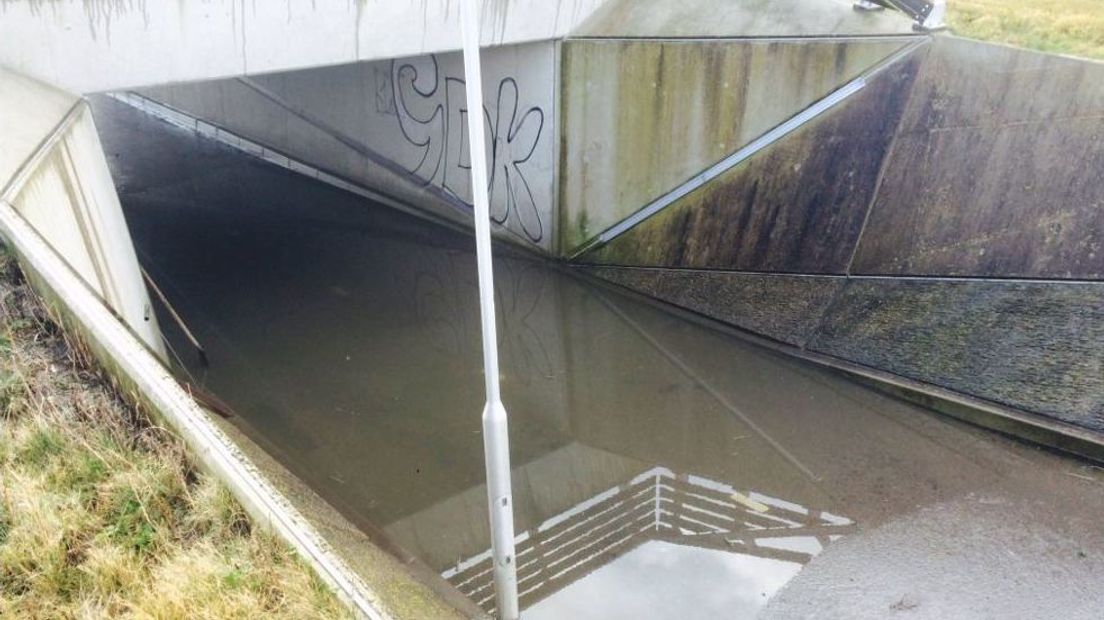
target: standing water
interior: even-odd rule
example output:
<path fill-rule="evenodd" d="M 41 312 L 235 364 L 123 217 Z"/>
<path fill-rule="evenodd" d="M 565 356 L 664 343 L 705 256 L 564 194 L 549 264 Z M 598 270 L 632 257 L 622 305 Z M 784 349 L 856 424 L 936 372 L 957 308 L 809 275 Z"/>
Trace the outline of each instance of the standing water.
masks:
<path fill-rule="evenodd" d="M 930 613 L 1028 609 L 1037 591 L 1049 593 L 1045 606 L 1075 618 L 1104 604 L 1100 589 L 1104 488 L 1095 470 L 953 422 L 861 387 L 835 374 L 781 357 L 609 289 L 587 283 L 562 268 L 504 248 L 495 257 L 503 392 L 510 419 L 519 586 L 525 618 L 709 618 L 782 617 L 887 615 L 900 610 Z M 209 366 L 202 366 L 182 333 L 161 317 L 181 379 L 202 387 L 228 404 L 242 429 L 355 523 L 386 538 L 487 611 L 494 607 L 480 417 L 484 400 L 473 238 L 322 185 L 168 126 L 112 101 L 100 100 L 96 111 L 141 262 L 206 349 Z M 915 584 L 946 578 L 945 595 L 933 600 Z M 969 593 L 990 592 L 981 603 Z"/>

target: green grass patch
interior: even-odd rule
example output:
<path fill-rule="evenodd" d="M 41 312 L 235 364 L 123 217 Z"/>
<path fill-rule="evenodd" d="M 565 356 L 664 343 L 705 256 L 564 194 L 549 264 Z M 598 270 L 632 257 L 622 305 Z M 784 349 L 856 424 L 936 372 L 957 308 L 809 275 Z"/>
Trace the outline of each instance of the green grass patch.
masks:
<path fill-rule="evenodd" d="M 48 427 L 42 426 L 32 430 L 18 451 L 16 459 L 25 465 L 36 470 L 44 468 L 52 458 L 60 454 L 65 450 L 67 442 L 60 432 Z"/>
<path fill-rule="evenodd" d="M 52 488 L 58 490 L 70 490 L 78 494 L 84 503 L 95 498 L 99 484 L 108 478 L 109 473 L 107 464 L 97 456 L 86 450 L 80 450 L 66 457 L 64 466 L 58 468 L 49 475 L 48 482 Z"/>
<path fill-rule="evenodd" d="M 0 275 L 0 544 L 0 618 L 345 618 L 350 614 L 286 545 L 253 529 L 246 514 L 222 484 L 197 472 L 180 441 L 119 401 L 114 392 L 83 364 L 86 357 L 73 353 L 22 283 Z M 0 263 L 0 274 L 12 272 Z"/>
<path fill-rule="evenodd" d="M 126 549 L 142 553 L 147 553 L 153 551 L 157 530 L 149 518 L 143 506 L 134 493 L 126 494 L 115 510 L 109 515 L 109 524 L 107 531 L 112 540 Z"/>
<path fill-rule="evenodd" d="M 1104 60 L 1104 0 L 949 0 L 947 23 L 957 35 L 983 40 L 1004 43 L 1051 53 L 1059 53 Z"/>
<path fill-rule="evenodd" d="M 3 545 L 7 540 L 12 524 L 9 510 L 5 502 L 0 497 L 0 545 Z"/>

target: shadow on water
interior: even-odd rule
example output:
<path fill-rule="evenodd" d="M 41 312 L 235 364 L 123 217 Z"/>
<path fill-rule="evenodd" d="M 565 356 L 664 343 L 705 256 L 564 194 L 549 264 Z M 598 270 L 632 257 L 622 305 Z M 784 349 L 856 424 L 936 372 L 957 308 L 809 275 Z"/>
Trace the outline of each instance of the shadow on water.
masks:
<path fill-rule="evenodd" d="M 751 616 L 832 542 L 911 511 L 997 485 L 1023 460 L 1020 448 L 943 421 L 827 373 L 774 355 L 605 289 L 595 289 L 562 270 L 510 251 L 499 251 L 496 260 L 502 383 L 510 419 L 520 587 L 528 618 L 703 618 Z M 282 171 L 163 125 L 109 101 L 99 101 L 98 118 L 107 146 L 118 145 L 112 165 L 142 262 L 208 350 L 209 368 L 198 364 L 179 330 L 166 328 L 182 375 L 230 404 L 241 427 L 356 523 L 385 534 L 397 549 L 416 558 L 487 610 L 493 605 L 480 427 L 483 398 L 475 262 L 471 238 Z"/>

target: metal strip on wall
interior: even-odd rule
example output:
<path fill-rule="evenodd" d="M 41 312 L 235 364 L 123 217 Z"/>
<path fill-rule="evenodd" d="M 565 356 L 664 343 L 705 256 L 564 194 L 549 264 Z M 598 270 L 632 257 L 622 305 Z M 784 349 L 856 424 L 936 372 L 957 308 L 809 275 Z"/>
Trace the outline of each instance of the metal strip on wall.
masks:
<path fill-rule="evenodd" d="M 603 246 L 711 181 L 802 127 L 826 112 L 841 104 L 864 87 L 869 79 L 890 65 L 911 53 L 918 47 L 927 43 L 928 39 L 922 39 L 905 46 L 873 67 L 754 140 L 612 226 L 601 233 L 572 253 L 572 260 L 598 247 Z"/>

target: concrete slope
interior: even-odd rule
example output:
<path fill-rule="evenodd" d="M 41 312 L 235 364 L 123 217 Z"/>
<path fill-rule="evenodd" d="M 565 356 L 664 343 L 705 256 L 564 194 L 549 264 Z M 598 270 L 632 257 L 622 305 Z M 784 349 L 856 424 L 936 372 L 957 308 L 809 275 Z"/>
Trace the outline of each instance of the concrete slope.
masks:
<path fill-rule="evenodd" d="M 85 103 L 75 96 L 0 67 L 0 200 L 9 205 L 53 248 L 99 297 L 140 337 L 148 348 L 164 358 L 165 353 L 156 319 L 150 315 L 150 303 L 92 117 Z M 18 252 L 22 248 L 8 246 Z"/>

